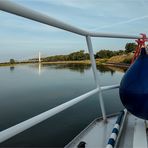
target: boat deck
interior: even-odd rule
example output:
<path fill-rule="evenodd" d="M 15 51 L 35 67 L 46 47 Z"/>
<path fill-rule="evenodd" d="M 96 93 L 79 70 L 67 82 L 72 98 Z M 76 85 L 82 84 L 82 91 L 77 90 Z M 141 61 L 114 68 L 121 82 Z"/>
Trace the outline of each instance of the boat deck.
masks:
<path fill-rule="evenodd" d="M 77 148 L 81 141 L 82 142 L 86 142 L 85 147 L 94 148 L 101 148 L 106 147 L 117 119 L 117 116 L 119 115 L 109 116 L 106 123 L 101 119 L 97 119 L 94 121 L 86 128 L 76 137 L 67 145 L 66 144 L 65 148 Z M 122 133 L 120 137 L 116 146 L 116 147 L 125 148 L 139 147 L 140 144 L 140 147 L 147 147 L 147 139 L 146 130 L 145 121 L 138 118 L 128 113 L 125 119 L 124 125 L 123 126 Z M 138 139 L 141 135 L 142 137 L 140 140 Z"/>

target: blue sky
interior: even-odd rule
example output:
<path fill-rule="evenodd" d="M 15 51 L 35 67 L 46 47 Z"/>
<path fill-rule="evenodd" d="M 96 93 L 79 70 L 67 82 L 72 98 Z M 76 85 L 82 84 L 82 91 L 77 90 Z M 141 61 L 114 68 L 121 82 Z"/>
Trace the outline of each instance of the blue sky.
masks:
<path fill-rule="evenodd" d="M 130 34 L 137 35 L 140 33 L 148 33 L 148 14 L 147 12 L 148 0 L 10 0 L 45 14 L 74 25 L 81 28 L 93 31 L 126 34 Z M 0 14 L 0 61 L 6 61 L 11 58 L 20 59 L 25 59 L 35 57 L 37 56 L 40 50 L 43 56 L 59 54 L 66 54 L 74 51 L 83 49 L 87 51 L 86 43 L 85 42 L 85 38 L 75 34 L 63 31 L 59 29 L 42 24 L 7 13 L 1 11 Z M 95 52 L 101 49 L 109 49 L 113 50 L 124 49 L 125 44 L 128 42 L 132 42 L 135 40 L 115 39 L 111 39 L 93 38 L 93 46 Z"/>

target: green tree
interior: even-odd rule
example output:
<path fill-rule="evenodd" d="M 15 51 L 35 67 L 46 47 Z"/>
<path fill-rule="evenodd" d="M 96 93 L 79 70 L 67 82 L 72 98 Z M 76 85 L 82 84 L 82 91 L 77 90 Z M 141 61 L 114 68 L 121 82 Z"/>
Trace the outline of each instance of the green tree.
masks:
<path fill-rule="evenodd" d="M 88 53 L 84 53 L 84 50 L 82 50 L 75 52 L 71 53 L 68 55 L 57 55 L 48 57 L 41 59 L 45 62 L 52 61 L 67 61 L 82 60 L 88 60 L 89 58 L 89 54 Z"/>
<path fill-rule="evenodd" d="M 127 43 L 125 47 L 125 51 L 126 53 L 133 52 L 136 48 L 137 47 L 136 43 Z"/>
<path fill-rule="evenodd" d="M 69 53 L 69 60 L 84 60 L 85 59 L 85 55 L 84 50 L 79 50 L 81 51 L 71 53 L 70 55 Z"/>
<path fill-rule="evenodd" d="M 90 57 L 89 53 L 85 53 L 84 58 L 86 59 L 84 60 L 89 60 L 90 58 Z"/>
<path fill-rule="evenodd" d="M 123 50 L 116 50 L 118 51 L 113 51 L 114 55 L 114 56 L 119 55 L 121 55 L 125 53 L 125 51 Z"/>
<path fill-rule="evenodd" d="M 15 64 L 15 60 L 14 59 L 10 59 L 10 64 Z"/>
<path fill-rule="evenodd" d="M 113 56 L 114 56 L 114 51 L 108 50 L 100 50 L 100 51 L 96 53 L 95 58 L 109 58 Z"/>

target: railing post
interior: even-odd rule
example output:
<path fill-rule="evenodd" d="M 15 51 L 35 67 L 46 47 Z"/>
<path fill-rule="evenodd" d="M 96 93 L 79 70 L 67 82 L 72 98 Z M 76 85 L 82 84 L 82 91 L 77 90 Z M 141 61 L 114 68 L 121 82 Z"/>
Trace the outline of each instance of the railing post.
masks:
<path fill-rule="evenodd" d="M 98 95 L 99 95 L 100 106 L 101 108 L 103 118 L 106 122 L 106 114 L 105 110 L 104 103 L 101 90 L 99 83 L 98 74 L 97 76 L 97 71 L 96 62 L 94 56 L 92 44 L 90 36 L 86 36 L 86 40 L 89 52 L 91 63 L 94 77 L 95 83 L 97 87 L 98 89 L 99 87 L 99 91 L 100 90 Z"/>

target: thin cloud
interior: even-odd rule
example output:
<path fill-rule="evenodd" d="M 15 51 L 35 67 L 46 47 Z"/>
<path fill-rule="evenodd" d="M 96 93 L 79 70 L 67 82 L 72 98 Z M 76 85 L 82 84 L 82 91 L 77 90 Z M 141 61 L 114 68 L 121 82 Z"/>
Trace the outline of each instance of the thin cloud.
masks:
<path fill-rule="evenodd" d="M 141 20 L 147 18 L 148 18 L 148 15 L 145 16 L 133 18 L 129 20 L 120 22 L 113 24 L 109 25 L 105 25 L 101 27 L 97 27 L 92 29 L 93 30 L 98 30 L 107 28 L 111 28 L 119 25 L 122 25 L 130 23 Z"/>
<path fill-rule="evenodd" d="M 18 30 L 18 29 L 23 31 L 38 32 L 47 32 L 45 33 L 54 32 L 59 32 L 63 31 L 54 27 L 43 24 L 38 23 L 33 21 L 33 22 L 26 19 L 23 19 L 17 16 L 11 16 L 10 18 L 9 14 L 5 14 L 3 11 L 0 15 L 1 19 L 3 19 L 3 21 L 4 22 L 0 23 L 0 27 L 3 28 L 7 29 L 8 28 L 10 29 L 14 29 Z"/>
<path fill-rule="evenodd" d="M 46 3 L 51 4 L 51 3 L 55 5 L 62 5 L 68 7 L 76 8 L 81 9 L 87 9 L 93 6 L 94 3 L 98 1 L 97 0 L 93 0 L 93 4 L 92 5 L 92 1 L 88 0 L 65 0 L 55 1 L 57 0 L 53 1 L 47 1 L 45 0 L 44 3 Z"/>

